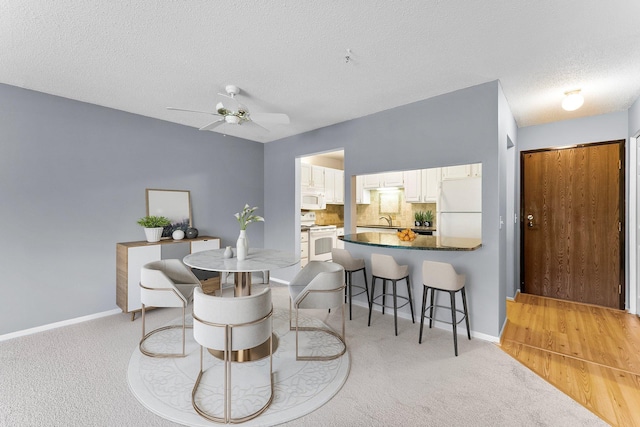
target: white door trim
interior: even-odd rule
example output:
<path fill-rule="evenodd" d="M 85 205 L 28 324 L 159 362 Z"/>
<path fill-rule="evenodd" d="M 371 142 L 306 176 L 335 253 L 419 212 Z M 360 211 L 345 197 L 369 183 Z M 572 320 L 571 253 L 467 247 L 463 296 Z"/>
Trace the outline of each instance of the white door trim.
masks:
<path fill-rule="evenodd" d="M 627 182 L 629 186 L 627 194 L 628 217 L 627 218 L 627 237 L 628 241 L 626 247 L 628 251 L 627 259 L 626 282 L 625 286 L 628 291 L 626 296 L 627 308 L 630 314 L 638 314 L 639 300 L 639 280 L 640 251 L 638 247 L 640 229 L 638 228 L 640 223 L 640 218 L 638 218 L 640 198 L 638 192 L 640 189 L 640 157 L 638 151 L 638 144 L 640 138 L 629 137 L 629 157 L 627 175 L 629 178 Z"/>

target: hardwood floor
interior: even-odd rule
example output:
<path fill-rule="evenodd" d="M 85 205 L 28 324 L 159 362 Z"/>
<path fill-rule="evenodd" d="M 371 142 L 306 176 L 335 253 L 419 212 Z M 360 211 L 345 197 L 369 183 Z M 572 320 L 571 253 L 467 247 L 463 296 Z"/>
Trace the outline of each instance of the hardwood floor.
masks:
<path fill-rule="evenodd" d="M 515 301 L 507 301 L 507 322 L 501 338 L 502 349 L 553 385 L 613 426 L 640 426 L 640 319 L 623 311 L 518 293 Z"/>

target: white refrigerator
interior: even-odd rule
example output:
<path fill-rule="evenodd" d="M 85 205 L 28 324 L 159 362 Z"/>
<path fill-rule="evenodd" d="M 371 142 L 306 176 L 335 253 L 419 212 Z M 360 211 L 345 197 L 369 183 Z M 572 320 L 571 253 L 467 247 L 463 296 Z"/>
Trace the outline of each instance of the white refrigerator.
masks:
<path fill-rule="evenodd" d="M 438 235 L 446 237 L 452 237 L 481 238 L 482 222 L 482 177 L 469 177 L 469 178 L 442 180 L 438 206 L 437 207 L 438 213 L 437 223 Z"/>

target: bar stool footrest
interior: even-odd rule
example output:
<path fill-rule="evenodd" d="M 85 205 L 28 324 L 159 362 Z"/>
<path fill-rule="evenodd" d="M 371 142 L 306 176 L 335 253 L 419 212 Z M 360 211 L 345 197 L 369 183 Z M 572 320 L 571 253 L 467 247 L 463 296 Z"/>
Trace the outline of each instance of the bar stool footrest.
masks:
<path fill-rule="evenodd" d="M 382 307 L 393 309 L 393 305 L 386 305 L 382 303 L 374 301 L 386 295 L 388 297 L 392 299 L 393 299 L 393 294 L 387 294 L 382 294 L 375 297 L 373 299 L 371 302 L 372 305 L 376 305 Z M 406 301 L 402 304 L 397 306 L 398 309 L 403 307 L 410 303 L 410 302 L 409 298 L 404 296 L 396 295 L 397 300 L 398 299 L 402 299 Z"/>
<path fill-rule="evenodd" d="M 448 310 L 448 313 L 451 313 L 451 307 L 449 306 L 436 305 L 432 305 L 426 307 L 423 313 L 423 318 L 426 319 L 432 320 L 451 325 L 453 325 L 453 322 L 439 319 L 434 316 L 433 318 L 426 314 L 425 313 L 432 308 L 439 308 Z M 455 309 L 456 312 L 462 314 L 462 317 L 458 321 L 456 315 L 456 324 L 460 324 L 464 320 L 466 316 L 463 310 L 459 309 Z"/>

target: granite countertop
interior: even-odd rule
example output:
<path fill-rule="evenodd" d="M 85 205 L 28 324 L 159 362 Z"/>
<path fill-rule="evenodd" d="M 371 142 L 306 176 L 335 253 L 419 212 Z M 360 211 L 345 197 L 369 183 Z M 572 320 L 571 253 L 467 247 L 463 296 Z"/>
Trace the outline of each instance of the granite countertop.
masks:
<path fill-rule="evenodd" d="M 423 235 L 418 235 L 414 241 L 401 241 L 396 234 L 371 232 L 365 233 L 349 234 L 339 238 L 346 242 L 358 244 L 404 249 L 421 250 L 465 251 L 472 251 L 481 247 L 482 243 L 481 239 L 469 238 L 463 238 Z"/>

